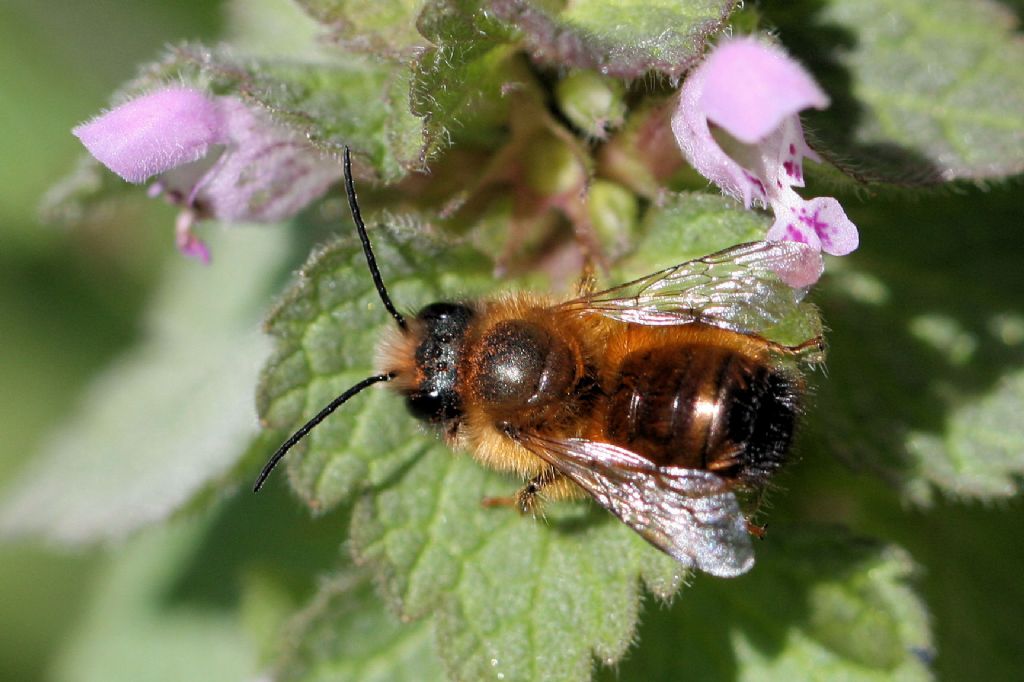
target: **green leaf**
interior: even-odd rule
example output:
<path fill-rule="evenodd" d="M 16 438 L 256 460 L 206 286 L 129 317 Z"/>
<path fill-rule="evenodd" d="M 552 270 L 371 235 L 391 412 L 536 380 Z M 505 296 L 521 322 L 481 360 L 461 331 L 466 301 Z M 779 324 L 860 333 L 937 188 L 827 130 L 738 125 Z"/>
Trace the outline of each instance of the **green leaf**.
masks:
<path fill-rule="evenodd" d="M 457 142 L 493 147 L 504 136 L 512 98 L 507 96 L 506 88 L 513 87 L 518 99 L 524 97 L 541 100 L 543 95 L 511 43 L 511 33 L 482 8 L 487 4 L 482 0 L 428 0 L 418 22 L 419 30 L 433 45 L 416 60 L 410 95 L 414 113 L 424 118 L 425 153 L 429 158 L 445 147 Z"/>
<path fill-rule="evenodd" d="M 102 209 L 110 202 L 137 194 L 137 187 L 125 182 L 119 177 L 110 172 L 91 156 L 86 153 L 78 158 L 74 168 L 48 189 L 41 201 L 40 212 L 42 221 L 48 223 L 59 223 L 71 225 L 81 224 L 92 218 L 102 216 Z"/>
<path fill-rule="evenodd" d="M 974 192 L 962 197 L 937 197 L 913 206 L 878 199 L 866 207 L 853 207 L 853 219 L 871 239 L 865 239 L 859 254 L 836 266 L 824 285 L 822 302 L 832 334 L 828 379 L 820 388 L 811 430 L 827 449 L 857 469 L 880 474 L 914 503 L 929 504 L 937 491 L 954 498 L 973 499 L 1005 498 L 1019 493 L 1024 475 L 1024 426 L 1018 416 L 1024 408 L 1024 319 L 1019 292 L 1019 262 L 1024 253 L 1015 235 L 1019 225 L 1019 198 L 1015 189 L 996 192 Z"/>
<path fill-rule="evenodd" d="M 824 450 L 811 447 L 805 438 L 795 451 L 799 459 L 777 480 L 795 494 L 773 496 L 772 515 L 765 544 L 781 538 L 786 523 L 803 523 L 811 519 L 840 524 L 906 549 L 921 568 L 913 586 L 927 605 L 934 634 L 934 671 L 939 680 L 1009 679 L 1016 677 L 1021 658 L 1016 633 L 1024 629 L 1024 612 L 1017 606 L 1024 602 L 1024 585 L 1019 578 L 1019 567 L 1024 560 L 1024 547 L 1009 540 L 1018 532 L 1024 501 L 1022 497 L 996 505 L 965 504 L 939 499 L 930 508 L 910 508 L 889 488 L 874 478 L 855 474 Z M 806 421 L 809 427 L 822 416 L 813 407 Z"/>
<path fill-rule="evenodd" d="M 229 611 L 187 602 L 170 596 L 178 573 L 201 540 L 205 522 L 194 521 L 154 530 L 133 540 L 109 564 L 96 585 L 91 606 L 55 662 L 52 679 L 62 682 L 98 682 L 116 679 L 129 679 L 141 682 L 167 682 L 208 679 L 229 682 L 253 679 L 257 652 L 240 627 L 237 616 Z"/>
<path fill-rule="evenodd" d="M 775 528 L 759 546 L 759 565 L 748 574 L 728 583 L 701 576 L 671 610 L 649 609 L 640 632 L 641 641 L 651 640 L 645 654 L 631 657 L 612 674 L 601 675 L 603 679 L 632 680 L 671 679 L 785 681 L 810 678 L 857 682 L 875 680 L 931 680 L 928 663 L 934 654 L 927 612 L 914 590 L 916 568 L 904 550 L 860 539 L 836 528 Z"/>
<path fill-rule="evenodd" d="M 349 51 L 373 53 L 381 56 L 392 54 L 409 54 L 427 45 L 425 40 L 416 27 L 416 19 L 427 0 L 299 0 L 299 4 L 314 18 L 331 29 L 333 38 Z"/>
<path fill-rule="evenodd" d="M 956 0 L 901 0 L 897 2 L 842 0 L 825 3 L 779 3 L 765 8 L 768 18 L 780 27 L 782 40 L 814 71 L 834 99 L 831 109 L 807 117 L 818 139 L 855 174 L 870 180 L 909 184 L 959 179 L 978 180 L 1008 176 L 1024 171 L 1024 70 L 1024 42 L 1014 29 L 1016 21 L 1006 9 L 988 0 L 965 4 Z"/>
<path fill-rule="evenodd" d="M 604 511 L 586 503 L 551 504 L 543 521 L 521 517 L 507 509 L 483 509 L 481 499 L 513 494 L 520 482 L 486 471 L 464 454 L 454 454 L 405 416 L 398 397 L 374 388 L 356 397 L 319 426 L 289 454 L 287 468 L 294 488 L 314 511 L 356 500 L 349 538 L 357 561 L 368 566 L 387 604 L 405 620 L 434 615 L 441 656 L 451 677 L 470 680 L 502 673 L 505 679 L 589 679 L 594 657 L 608 665 L 620 659 L 632 640 L 643 586 L 662 598 L 673 594 L 684 576 L 681 567 Z M 259 402 L 264 420 L 273 427 L 294 429 L 347 387 L 375 372 L 371 360 L 376 339 L 393 324 L 382 308 L 354 238 L 339 240 L 316 252 L 269 320 L 278 346 L 262 377 Z M 392 217 L 389 228 L 371 230 L 383 277 L 400 309 L 493 290 L 488 260 L 466 247 L 445 246 Z M 684 194 L 649 215 L 644 238 L 628 264 L 642 274 L 682 259 L 688 248 L 712 251 L 763 234 L 764 220 L 720 198 Z"/>
<path fill-rule="evenodd" d="M 919 461 L 922 477 L 931 485 L 955 497 L 964 498 L 996 498 L 1011 497 L 1019 492 L 1024 474 L 1024 459 L 1019 454 L 1024 443 L 1024 430 L 1018 420 L 1024 401 L 1024 371 L 1019 371 L 1005 377 L 985 396 L 963 402 L 951 411 L 946 422 L 946 434 L 939 436 L 922 431 L 909 433 L 907 445 L 910 454 Z M 926 496 L 928 491 L 919 488 L 908 490 L 913 495 Z"/>
<path fill-rule="evenodd" d="M 612 77 L 637 78 L 650 71 L 658 71 L 676 79 L 700 59 L 709 38 L 722 30 L 737 3 L 730 0 L 658 0 L 581 0 L 565 3 L 532 2 L 528 0 L 495 0 L 490 4 L 496 15 L 516 26 L 521 33 L 524 45 L 536 61 L 559 68 L 574 67 L 594 70 Z"/>
<path fill-rule="evenodd" d="M 161 520 L 187 503 L 211 481 L 227 474 L 259 430 L 250 398 L 259 365 L 269 348 L 258 329 L 266 295 L 289 258 L 282 230 L 241 228 L 210 236 L 215 261 L 208 269 L 179 258 L 153 305 L 144 340 L 94 381 L 77 411 L 8 490 L 0 508 L 0 529 L 5 533 L 39 533 L 63 542 L 79 543 L 121 536 L 145 524 Z"/>
<path fill-rule="evenodd" d="M 669 195 L 659 205 L 648 208 L 641 225 L 641 236 L 632 252 L 620 265 L 616 276 L 624 281 L 692 259 L 704 256 L 735 244 L 763 240 L 770 223 L 767 217 L 760 213 L 744 210 L 732 199 L 696 192 L 686 192 Z"/>
<path fill-rule="evenodd" d="M 452 678 L 469 680 L 498 675 L 506 679 L 589 680 L 593 656 L 610 664 L 621 657 L 632 640 L 640 596 L 640 577 L 663 598 L 673 593 L 683 577 L 681 567 L 603 511 L 588 505 L 551 505 L 546 511 L 546 522 L 520 516 L 508 509 L 481 509 L 484 497 L 512 494 L 519 484 L 484 471 L 480 466 L 437 445 L 413 462 L 390 487 L 360 499 L 353 518 L 352 541 L 358 560 L 369 562 L 385 599 L 405 617 L 418 618 L 435 613 L 439 650 Z"/>
<path fill-rule="evenodd" d="M 318 34 L 322 33 L 321 25 L 304 13 L 297 3 L 286 0 L 228 0 L 224 4 L 225 25 L 221 38 L 237 53 L 267 58 L 272 56 L 311 60 L 323 60 L 326 55 L 325 47 Z"/>
<path fill-rule="evenodd" d="M 404 624 L 384 609 L 366 572 L 353 570 L 333 577 L 321 587 L 312 603 L 292 618 L 283 635 L 284 656 L 275 664 L 275 680 L 384 682 L 444 680 L 445 676 L 434 651 L 433 638 L 428 623 Z"/>

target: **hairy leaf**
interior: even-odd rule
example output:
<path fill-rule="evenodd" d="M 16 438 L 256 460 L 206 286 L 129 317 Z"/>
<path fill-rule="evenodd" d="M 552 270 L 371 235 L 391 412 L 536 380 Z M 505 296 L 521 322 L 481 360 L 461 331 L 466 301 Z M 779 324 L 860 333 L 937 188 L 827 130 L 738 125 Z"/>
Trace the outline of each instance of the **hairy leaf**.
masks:
<path fill-rule="evenodd" d="M 639 636 L 651 640 L 651 648 L 625 662 L 613 675 L 603 675 L 602 679 L 637 680 L 664 679 L 736 680 L 840 679 L 853 681 L 886 680 L 931 680 L 928 664 L 934 654 L 927 612 L 914 591 L 916 568 L 905 551 L 854 537 L 838 528 L 800 528 L 775 527 L 758 547 L 762 560 L 756 570 L 734 581 L 723 582 L 701 577 L 672 610 L 649 610 Z"/>
<path fill-rule="evenodd" d="M 943 505 L 909 517 L 898 513 L 876 514 L 883 524 L 903 536 L 916 561 L 924 567 L 920 589 L 931 611 L 937 646 L 935 669 L 939 679 L 953 680 L 1013 678 L 1021 667 L 1017 635 L 1024 627 L 1024 615 L 1018 607 L 1024 599 L 1024 587 L 1019 579 L 1018 568 L 1024 560 L 1024 551 L 1013 543 L 1003 541 L 1017 532 L 1024 507 L 1019 497 L 1011 503 L 985 508 L 979 505 Z M 969 657 L 961 654 L 965 651 L 973 652 Z"/>
<path fill-rule="evenodd" d="M 216 260 L 208 269 L 179 259 L 153 307 L 144 341 L 95 380 L 74 417 L 59 431 L 8 490 L 0 508 L 0 529 L 6 533 L 39 533 L 63 542 L 79 543 L 121 536 L 145 524 L 165 519 L 209 483 L 229 471 L 258 431 L 250 393 L 268 346 L 257 330 L 266 294 L 288 257 L 282 232 L 240 228 L 211 238 Z"/>
<path fill-rule="evenodd" d="M 293 617 L 285 631 L 283 647 L 287 653 L 275 666 L 274 680 L 302 680 L 306 682 L 318 680 L 365 682 L 431 681 L 444 679 L 444 674 L 434 651 L 433 640 L 428 623 L 404 624 L 384 609 L 366 572 L 354 570 L 334 576 L 321 586 L 313 602 Z"/>
<path fill-rule="evenodd" d="M 1024 60 L 1024 45 L 1011 14 L 997 3 L 986 0 L 965 4 L 956 0 L 900 0 L 896 2 L 842 0 L 825 3 L 780 3 L 765 8 L 768 18 L 780 26 L 782 40 L 804 60 L 826 86 L 834 102 L 829 110 L 807 116 L 816 135 L 848 171 L 867 179 L 906 184 L 961 179 L 979 180 L 1016 174 L 1024 170 L 1024 73 L 1019 66 Z"/>
<path fill-rule="evenodd" d="M 224 9 L 226 23 L 223 38 L 232 50 L 240 54 L 263 57 L 287 57 L 296 59 L 321 60 L 325 58 L 325 47 L 319 36 L 322 31 L 322 26 L 302 10 L 298 3 L 291 0 L 227 0 Z"/>
<path fill-rule="evenodd" d="M 588 679 L 595 659 L 609 664 L 621 658 L 633 637 L 643 585 L 662 598 L 671 595 L 684 577 L 681 567 L 601 509 L 587 503 L 550 504 L 545 519 L 524 518 L 508 509 L 484 509 L 483 498 L 512 495 L 521 482 L 483 470 L 464 453 L 452 453 L 405 414 L 399 397 L 376 387 L 358 395 L 314 430 L 289 456 L 287 467 L 295 491 L 316 511 L 355 499 L 350 545 L 358 561 L 367 565 L 389 607 L 407 620 L 434 615 L 441 656 L 451 678 L 472 679 L 501 674 L 506 679 Z M 392 323 L 382 308 L 355 240 L 344 238 L 316 252 L 270 318 L 269 328 L 277 338 L 277 350 L 264 372 L 259 402 L 264 421 L 278 428 L 295 428 L 345 388 L 376 372 L 371 360 L 377 336 Z M 465 247 L 448 247 L 390 219 L 391 229 L 370 229 L 384 279 L 400 310 L 408 312 L 429 301 L 493 290 L 487 260 Z M 688 249 L 715 250 L 763 234 L 763 221 L 718 198 L 682 196 L 664 209 L 652 209 L 644 240 L 629 267 L 646 271 L 665 266 L 664 258 L 684 260 Z M 718 230 L 713 238 L 694 235 Z"/>
<path fill-rule="evenodd" d="M 635 0 L 576 0 L 555 11 L 548 3 L 526 0 L 491 0 L 491 6 L 496 15 L 514 25 L 521 32 L 524 45 L 536 61 L 559 68 L 573 67 L 590 69 L 615 77 L 636 78 L 650 71 L 658 71 L 675 79 L 695 64 L 700 58 L 710 36 L 720 32 L 737 3 L 731 0 L 661 0 L 656 2 Z"/>
<path fill-rule="evenodd" d="M 427 44 L 416 28 L 416 19 L 426 0 L 299 0 L 299 4 L 314 18 L 331 29 L 334 39 L 349 51 L 373 53 L 379 55 L 410 53 Z"/>
<path fill-rule="evenodd" d="M 183 80 L 203 86 L 216 94 L 239 96 L 266 109 L 274 120 L 299 132 L 324 153 L 337 155 L 346 144 L 369 161 L 374 172 L 386 181 L 396 180 L 420 163 L 421 122 L 408 111 L 409 73 L 403 64 L 352 56 L 336 60 L 315 62 L 278 59 L 257 60 L 237 58 L 228 53 L 193 45 L 184 45 L 171 50 L 162 62 L 148 66 L 127 91 L 131 92 L 170 80 Z"/>
<path fill-rule="evenodd" d="M 927 605 L 934 637 L 934 658 L 927 651 L 913 652 L 931 663 L 938 680 L 956 680 L 1013 678 L 1020 666 L 1020 653 L 1015 633 L 1024 628 L 1024 613 L 1016 606 L 1024 601 L 1024 586 L 1019 579 L 1018 567 L 1024 559 L 1024 548 L 1005 539 L 1016 534 L 1024 501 L 1021 497 L 995 505 L 966 504 L 940 499 L 927 508 L 910 507 L 879 479 L 854 472 L 806 439 L 796 449 L 797 460 L 777 481 L 794 494 L 774 495 L 766 544 L 789 533 L 789 522 L 805 523 L 810 519 L 830 524 L 840 524 L 906 549 L 920 568 L 912 585 Z M 806 422 L 809 428 L 828 417 L 813 405 Z M 844 533 L 840 539 L 857 542 Z"/>
<path fill-rule="evenodd" d="M 100 217 L 103 209 L 108 203 L 137 194 L 137 188 L 125 182 L 118 176 L 110 172 L 91 155 L 85 154 L 79 157 L 73 169 L 50 187 L 43 197 L 40 206 L 40 213 L 43 220 L 49 223 L 82 224 L 90 219 Z"/>
<path fill-rule="evenodd" d="M 523 67 L 510 42 L 510 33 L 483 10 L 486 0 L 428 0 L 418 22 L 419 30 L 433 45 L 416 60 L 411 90 L 412 111 L 425 119 L 425 155 L 430 156 L 454 142 L 493 146 L 501 139 L 509 115 L 512 92 L 518 97 L 541 97 L 533 78 Z"/>
<path fill-rule="evenodd" d="M 352 540 L 357 557 L 370 563 L 382 591 L 391 606 L 407 617 L 436 616 L 439 648 L 452 678 L 469 680 L 500 674 L 506 679 L 589 679 L 593 656 L 610 663 L 620 658 L 631 641 L 637 615 L 641 576 L 662 597 L 672 594 L 682 578 L 682 568 L 604 512 L 589 505 L 550 505 L 545 521 L 522 517 L 508 509 L 481 509 L 483 497 L 513 494 L 519 483 L 487 473 L 468 459 L 435 446 L 409 467 L 402 479 L 386 490 L 363 498 L 355 509 Z"/>

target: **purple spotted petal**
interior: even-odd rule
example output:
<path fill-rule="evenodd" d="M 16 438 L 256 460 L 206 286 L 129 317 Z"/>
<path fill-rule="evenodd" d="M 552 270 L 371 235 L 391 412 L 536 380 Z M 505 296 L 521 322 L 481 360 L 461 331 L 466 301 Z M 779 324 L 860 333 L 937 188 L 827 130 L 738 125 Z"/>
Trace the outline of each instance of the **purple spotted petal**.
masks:
<path fill-rule="evenodd" d="M 95 158 L 129 182 L 140 183 L 153 176 L 181 165 L 196 161 L 207 155 L 211 146 L 223 142 L 225 134 L 221 113 L 215 102 L 198 90 L 184 87 L 168 87 L 130 101 L 105 113 L 72 131 Z"/>
<path fill-rule="evenodd" d="M 835 255 L 847 254 L 858 246 L 858 232 L 834 198 L 803 199 L 792 188 L 804 186 L 803 159 L 821 160 L 806 143 L 798 113 L 808 107 L 825 108 L 829 103 L 826 95 L 803 68 L 781 50 L 753 38 L 738 38 L 721 43 L 688 77 L 681 88 L 679 105 L 672 118 L 672 128 L 682 151 L 694 168 L 748 208 L 757 205 L 771 208 L 776 218 L 766 238 L 806 243 L 814 256 L 778 274 L 791 286 L 802 287 L 815 283 L 823 270 L 822 251 Z"/>
<path fill-rule="evenodd" d="M 788 187 L 804 187 L 803 159 L 807 157 L 815 161 L 820 161 L 819 157 L 806 143 L 798 116 L 794 115 L 785 119 L 780 123 L 780 127 L 756 146 L 760 157 L 753 165 L 757 174 L 764 178 L 768 187 L 769 203 L 771 196 L 784 193 Z"/>
<path fill-rule="evenodd" d="M 856 249 L 859 243 L 859 238 L 857 228 L 848 218 L 836 199 L 829 197 L 817 197 L 810 200 L 804 200 L 790 190 L 773 207 L 777 218 L 766 236 L 771 241 L 794 241 L 808 244 L 835 256 L 845 255 Z"/>
<path fill-rule="evenodd" d="M 782 121 L 807 108 L 825 109 L 830 102 L 827 96 L 802 66 L 780 49 L 750 37 L 727 40 L 712 51 L 700 68 L 705 79 L 697 105 L 711 122 L 721 127 L 736 139 L 747 144 L 755 144 L 780 127 Z"/>

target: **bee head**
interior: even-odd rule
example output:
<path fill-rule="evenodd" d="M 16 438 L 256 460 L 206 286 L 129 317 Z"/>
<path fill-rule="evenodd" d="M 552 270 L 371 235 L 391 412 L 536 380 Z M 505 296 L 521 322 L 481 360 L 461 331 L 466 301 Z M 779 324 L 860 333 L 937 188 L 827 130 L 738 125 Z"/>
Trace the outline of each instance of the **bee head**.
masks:
<path fill-rule="evenodd" d="M 470 307 L 461 303 L 437 302 L 426 306 L 417 314 L 410 333 L 415 337 L 414 358 L 414 381 L 403 390 L 409 411 L 415 418 L 434 423 L 448 421 L 461 415 L 461 402 L 458 390 L 458 376 L 461 352 L 467 328 L 474 314 Z"/>

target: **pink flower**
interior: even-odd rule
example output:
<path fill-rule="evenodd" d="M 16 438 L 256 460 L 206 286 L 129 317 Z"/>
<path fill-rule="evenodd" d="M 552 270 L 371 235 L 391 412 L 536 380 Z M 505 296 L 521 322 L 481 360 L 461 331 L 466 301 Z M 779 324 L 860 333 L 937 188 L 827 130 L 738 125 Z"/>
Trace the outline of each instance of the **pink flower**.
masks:
<path fill-rule="evenodd" d="M 194 235 L 192 228 L 198 219 L 211 218 L 227 221 L 275 222 L 291 217 L 321 195 L 341 175 L 340 165 L 322 157 L 304 138 L 273 123 L 238 99 L 227 97 L 212 98 L 195 89 L 175 85 L 134 99 L 73 130 L 91 154 L 108 168 L 130 182 L 140 183 L 159 175 L 149 191 L 152 196 L 162 194 L 183 209 L 176 222 L 177 246 L 184 254 L 207 262 L 210 254 L 205 244 Z"/>
<path fill-rule="evenodd" d="M 754 205 L 771 208 L 776 218 L 766 238 L 801 242 L 832 255 L 845 255 L 858 247 L 858 232 L 835 199 L 827 196 L 804 201 L 792 188 L 804 186 L 802 158 L 820 160 L 805 142 L 798 113 L 805 108 L 826 108 L 830 101 L 810 75 L 782 50 L 750 37 L 724 41 L 688 76 L 681 90 L 679 106 L 672 118 L 672 128 L 681 150 L 694 168 L 748 208 Z M 815 282 L 818 276 L 805 272 L 797 278 L 801 286 Z"/>

